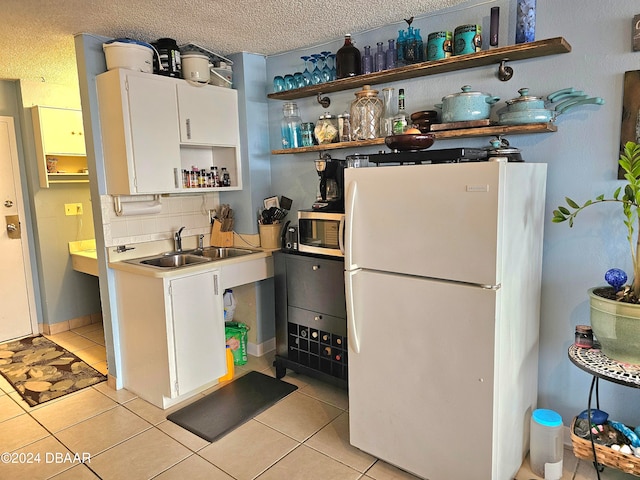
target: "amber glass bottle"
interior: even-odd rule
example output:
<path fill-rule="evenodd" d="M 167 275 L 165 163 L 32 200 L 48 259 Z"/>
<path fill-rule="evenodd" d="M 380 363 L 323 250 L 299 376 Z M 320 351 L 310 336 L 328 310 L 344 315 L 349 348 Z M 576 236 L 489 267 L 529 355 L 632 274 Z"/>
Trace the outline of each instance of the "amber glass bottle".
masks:
<path fill-rule="evenodd" d="M 346 34 L 344 45 L 336 52 L 336 71 L 338 79 L 361 75 L 361 55 L 359 50 L 352 43 L 350 34 Z"/>

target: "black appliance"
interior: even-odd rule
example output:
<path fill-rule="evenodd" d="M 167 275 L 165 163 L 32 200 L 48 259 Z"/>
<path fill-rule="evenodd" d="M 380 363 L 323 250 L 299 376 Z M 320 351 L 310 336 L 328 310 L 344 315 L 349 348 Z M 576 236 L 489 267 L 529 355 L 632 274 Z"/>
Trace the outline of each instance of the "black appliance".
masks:
<path fill-rule="evenodd" d="M 319 159 L 315 160 L 315 167 L 320 178 L 319 183 L 319 190 L 316 202 L 312 205 L 312 209 L 318 211 L 344 213 L 344 171 L 346 164 L 345 160 L 332 159 L 328 154 L 324 154 Z"/>

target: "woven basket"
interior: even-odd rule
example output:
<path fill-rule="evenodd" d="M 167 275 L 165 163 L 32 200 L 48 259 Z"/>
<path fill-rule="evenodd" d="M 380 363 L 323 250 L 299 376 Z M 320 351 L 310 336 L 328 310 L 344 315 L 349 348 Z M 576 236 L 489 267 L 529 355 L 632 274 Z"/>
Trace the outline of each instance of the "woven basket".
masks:
<path fill-rule="evenodd" d="M 618 452 L 609 447 L 595 444 L 596 455 L 598 463 L 609 467 L 615 468 L 626 473 L 640 476 L 640 458 Z M 573 449 L 575 456 L 581 459 L 585 459 L 593 462 L 593 452 L 591 443 L 589 439 L 584 439 L 574 434 L 574 429 L 576 418 L 574 418 L 570 430 Z"/>

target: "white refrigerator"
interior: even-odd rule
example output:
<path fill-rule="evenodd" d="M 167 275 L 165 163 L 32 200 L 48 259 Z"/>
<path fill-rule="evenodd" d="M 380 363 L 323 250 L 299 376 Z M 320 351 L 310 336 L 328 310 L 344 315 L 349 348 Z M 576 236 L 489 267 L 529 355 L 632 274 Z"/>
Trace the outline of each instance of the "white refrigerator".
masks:
<path fill-rule="evenodd" d="M 505 480 L 514 478 L 528 450 L 530 414 L 536 408 L 541 270 L 546 172 L 546 164 L 491 162 L 346 168 L 345 277 L 347 300 L 350 440 L 355 447 L 428 480 Z"/>

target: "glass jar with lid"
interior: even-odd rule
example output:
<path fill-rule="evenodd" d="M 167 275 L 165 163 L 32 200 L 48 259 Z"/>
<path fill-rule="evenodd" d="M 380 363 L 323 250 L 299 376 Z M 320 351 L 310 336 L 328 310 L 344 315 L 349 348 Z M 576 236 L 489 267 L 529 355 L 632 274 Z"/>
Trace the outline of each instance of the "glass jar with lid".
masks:
<path fill-rule="evenodd" d="M 281 131 L 282 149 L 303 147 L 302 142 L 301 125 L 302 123 L 297 105 L 295 102 L 286 102 L 283 106 L 283 118 L 281 122 Z"/>
<path fill-rule="evenodd" d="M 364 85 L 361 91 L 355 93 L 356 99 L 352 102 L 350 111 L 352 136 L 354 140 L 361 140 L 374 139 L 380 137 L 380 119 L 383 112 L 383 101 L 378 96 L 378 91 L 371 89 L 370 85 Z"/>
<path fill-rule="evenodd" d="M 336 142 L 338 138 L 338 122 L 337 117 L 333 116 L 330 112 L 326 112 L 320 116 L 319 119 L 316 123 L 314 130 L 314 134 L 317 142 L 320 145 Z"/>

